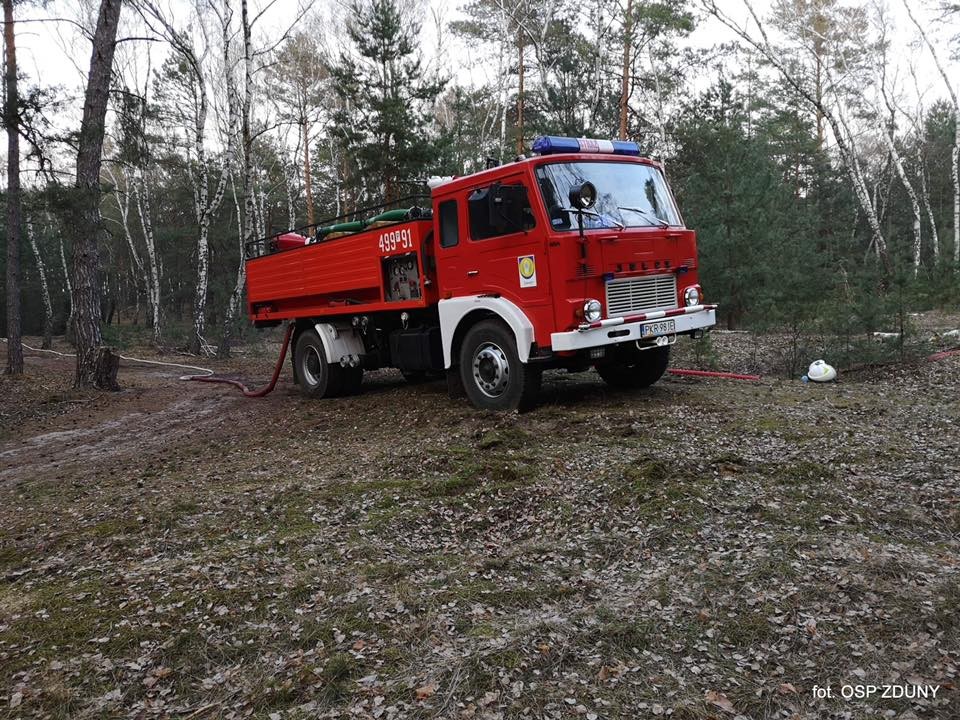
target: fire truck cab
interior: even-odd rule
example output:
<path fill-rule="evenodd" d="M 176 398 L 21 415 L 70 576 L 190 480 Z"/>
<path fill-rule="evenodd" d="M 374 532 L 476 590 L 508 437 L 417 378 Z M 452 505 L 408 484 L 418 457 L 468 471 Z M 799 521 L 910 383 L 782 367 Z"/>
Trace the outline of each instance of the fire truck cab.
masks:
<path fill-rule="evenodd" d="M 308 396 L 326 397 L 358 391 L 364 370 L 395 366 L 412 382 L 445 372 L 451 395 L 465 394 L 476 408 L 494 410 L 527 409 L 535 405 L 543 370 L 555 367 L 578 372 L 594 367 L 605 382 L 618 387 L 645 387 L 657 381 L 667 368 L 671 346 L 681 335 L 699 336 L 715 324 L 715 306 L 706 304 L 698 280 L 695 232 L 686 228 L 659 163 L 642 157 L 635 143 L 541 136 L 534 143 L 532 156 L 463 177 L 433 181 L 429 206 L 414 204 L 362 219 L 310 227 L 306 234 L 286 233 L 261 240 L 248 249 L 248 310 L 255 325 L 296 322 L 293 357 L 294 379 Z"/>

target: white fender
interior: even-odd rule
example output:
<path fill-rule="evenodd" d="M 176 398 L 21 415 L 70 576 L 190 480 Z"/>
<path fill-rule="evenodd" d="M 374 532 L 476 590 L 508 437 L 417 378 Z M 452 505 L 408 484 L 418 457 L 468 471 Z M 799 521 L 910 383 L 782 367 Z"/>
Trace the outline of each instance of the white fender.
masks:
<path fill-rule="evenodd" d="M 468 296 L 448 299 L 440 299 L 438 306 L 445 369 L 452 367 L 452 346 L 456 329 L 465 316 L 475 310 L 489 310 L 507 323 L 512 330 L 516 340 L 518 355 L 521 362 L 528 362 L 530 349 L 534 339 L 534 328 L 526 314 L 515 304 L 501 297 L 483 296 Z"/>
<path fill-rule="evenodd" d="M 354 328 L 348 323 L 316 323 L 315 328 L 323 344 L 327 362 L 333 364 L 354 365 L 358 362 L 361 355 L 366 352 L 361 338 Z"/>

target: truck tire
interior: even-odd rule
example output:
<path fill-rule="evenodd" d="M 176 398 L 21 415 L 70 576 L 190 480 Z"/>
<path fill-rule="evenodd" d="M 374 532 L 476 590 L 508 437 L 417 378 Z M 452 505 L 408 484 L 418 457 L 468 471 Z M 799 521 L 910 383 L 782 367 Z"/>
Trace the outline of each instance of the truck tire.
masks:
<path fill-rule="evenodd" d="M 479 409 L 496 411 L 515 410 L 523 412 L 535 406 L 540 388 L 542 369 L 520 361 L 513 332 L 499 320 L 485 320 L 478 323 L 467 332 L 460 349 L 460 373 L 464 389 L 472 405 Z"/>
<path fill-rule="evenodd" d="M 601 363 L 596 364 L 597 372 L 606 383 L 617 388 L 635 389 L 649 387 L 658 381 L 666 370 L 669 362 L 670 346 L 658 347 L 642 351 L 631 345 L 627 347 L 618 347 L 611 357 Z"/>
<path fill-rule="evenodd" d="M 334 397 L 342 393 L 344 389 L 343 368 L 338 364 L 327 363 L 325 349 L 319 336 L 314 329 L 307 329 L 299 334 L 294 351 L 295 372 L 302 394 L 311 398 L 327 398 Z"/>

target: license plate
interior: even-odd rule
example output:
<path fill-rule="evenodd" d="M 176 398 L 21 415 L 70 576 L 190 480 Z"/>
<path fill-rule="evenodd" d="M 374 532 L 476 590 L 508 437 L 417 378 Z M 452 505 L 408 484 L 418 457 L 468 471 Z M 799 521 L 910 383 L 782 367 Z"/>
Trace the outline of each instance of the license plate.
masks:
<path fill-rule="evenodd" d="M 671 334 L 675 334 L 675 321 L 671 319 L 641 325 L 641 338 Z"/>

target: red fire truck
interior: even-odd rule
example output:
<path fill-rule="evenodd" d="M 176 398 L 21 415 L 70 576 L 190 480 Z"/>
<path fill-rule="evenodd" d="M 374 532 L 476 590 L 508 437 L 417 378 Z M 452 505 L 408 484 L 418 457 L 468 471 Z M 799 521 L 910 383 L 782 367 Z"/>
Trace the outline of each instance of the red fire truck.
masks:
<path fill-rule="evenodd" d="M 430 200 L 411 198 L 254 242 L 247 249 L 248 307 L 251 322 L 260 327 L 293 322 L 293 375 L 303 393 L 313 397 L 330 397 L 358 392 L 365 370 L 396 367 L 412 382 L 445 372 L 452 396 L 465 394 L 475 407 L 493 410 L 528 409 L 535 403 L 543 370 L 553 368 L 581 371 L 594 367 L 605 382 L 618 387 L 646 387 L 659 380 L 667 367 L 671 345 L 682 335 L 698 337 L 715 324 L 715 305 L 706 305 L 698 281 L 695 233 L 686 228 L 658 162 L 642 157 L 635 143 L 547 136 L 533 142 L 533 155 L 462 177 L 432 181 Z"/>

